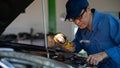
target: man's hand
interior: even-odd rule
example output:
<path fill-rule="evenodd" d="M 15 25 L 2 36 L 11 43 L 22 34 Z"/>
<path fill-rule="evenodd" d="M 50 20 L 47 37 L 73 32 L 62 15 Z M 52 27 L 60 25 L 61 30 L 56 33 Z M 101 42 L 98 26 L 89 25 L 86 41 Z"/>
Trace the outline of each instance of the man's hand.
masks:
<path fill-rule="evenodd" d="M 104 52 L 99 52 L 101 53 L 92 54 L 94 55 L 89 55 L 87 59 L 87 62 L 92 65 L 98 65 L 99 62 L 103 60 L 103 59 L 108 57 L 108 55 Z"/>
<path fill-rule="evenodd" d="M 64 45 L 64 47 L 67 53 L 68 52 L 74 52 L 75 51 L 75 47 L 74 43 L 70 42 L 66 42 Z"/>

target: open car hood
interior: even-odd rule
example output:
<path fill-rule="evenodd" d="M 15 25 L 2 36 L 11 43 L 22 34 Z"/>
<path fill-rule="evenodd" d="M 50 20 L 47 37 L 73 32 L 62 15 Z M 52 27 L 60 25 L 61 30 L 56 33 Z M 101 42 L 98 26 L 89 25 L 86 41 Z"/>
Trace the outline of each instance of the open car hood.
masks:
<path fill-rule="evenodd" d="M 24 13 L 25 12 L 25 8 L 26 8 L 35 0 L 0 0 L 0 36 L 7 27 L 11 22 L 12 24 L 12 22 L 20 13 Z"/>

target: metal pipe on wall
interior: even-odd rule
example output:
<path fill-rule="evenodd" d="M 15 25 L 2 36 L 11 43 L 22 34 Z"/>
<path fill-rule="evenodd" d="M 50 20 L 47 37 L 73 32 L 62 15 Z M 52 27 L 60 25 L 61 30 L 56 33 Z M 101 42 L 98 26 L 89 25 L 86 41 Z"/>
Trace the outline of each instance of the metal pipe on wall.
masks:
<path fill-rule="evenodd" d="M 47 53 L 47 58 L 49 58 L 49 53 L 47 43 L 47 38 L 46 34 L 47 36 L 46 26 L 46 22 L 45 18 L 46 20 L 45 13 L 45 0 L 41 0 L 42 2 L 41 1 L 42 7 L 42 15 L 43 19 L 44 31 L 45 42 L 45 46 Z"/>

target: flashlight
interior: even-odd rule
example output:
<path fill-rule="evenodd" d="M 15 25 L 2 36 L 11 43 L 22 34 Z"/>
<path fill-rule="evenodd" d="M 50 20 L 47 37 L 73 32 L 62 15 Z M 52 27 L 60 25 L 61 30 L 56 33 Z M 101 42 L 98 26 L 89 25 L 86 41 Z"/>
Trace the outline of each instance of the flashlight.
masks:
<path fill-rule="evenodd" d="M 53 37 L 55 38 L 53 38 L 56 43 L 58 44 L 62 44 L 65 48 L 69 48 L 72 47 L 71 43 L 69 42 L 68 41 L 66 36 L 62 33 L 58 33 Z"/>

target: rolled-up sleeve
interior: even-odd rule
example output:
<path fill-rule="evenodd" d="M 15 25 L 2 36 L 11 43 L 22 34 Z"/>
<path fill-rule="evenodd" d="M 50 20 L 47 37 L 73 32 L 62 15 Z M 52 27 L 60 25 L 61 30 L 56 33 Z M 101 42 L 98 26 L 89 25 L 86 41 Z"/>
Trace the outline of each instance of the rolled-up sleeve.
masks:
<path fill-rule="evenodd" d="M 73 52 L 77 53 L 82 49 L 79 41 L 81 39 L 80 30 L 78 28 L 76 35 L 75 34 L 75 39 L 72 41 L 75 45 L 75 51 Z"/>

